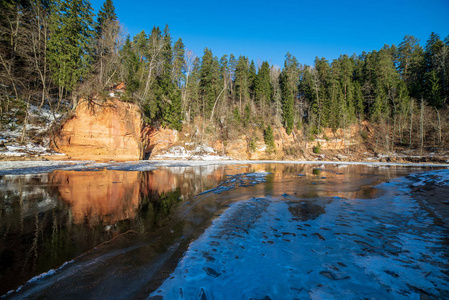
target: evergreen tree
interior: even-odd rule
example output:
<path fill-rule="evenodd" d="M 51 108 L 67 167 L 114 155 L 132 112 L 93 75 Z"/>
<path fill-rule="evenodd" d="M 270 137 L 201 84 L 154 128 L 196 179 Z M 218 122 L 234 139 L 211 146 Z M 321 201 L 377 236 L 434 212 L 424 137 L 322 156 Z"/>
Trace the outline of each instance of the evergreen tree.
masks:
<path fill-rule="evenodd" d="M 334 131 L 344 125 L 344 119 L 346 115 L 346 108 L 345 103 L 344 94 L 342 90 L 342 82 L 340 81 L 341 65 L 341 61 L 337 60 L 334 60 L 331 66 L 327 89 L 328 87 L 329 100 L 325 102 L 326 104 L 326 126 L 331 127 Z"/>
<path fill-rule="evenodd" d="M 200 78 L 201 66 L 200 61 L 197 56 L 193 61 L 189 70 L 186 74 L 189 74 L 186 77 L 186 88 L 185 92 L 186 104 L 186 113 L 188 120 L 192 119 L 196 116 L 200 114 L 201 110 L 200 93 Z"/>
<path fill-rule="evenodd" d="M 426 74 L 427 84 L 426 88 L 427 92 L 427 99 L 429 104 L 435 107 L 440 108 L 442 107 L 443 101 L 442 95 L 441 91 L 442 91 L 439 78 L 438 78 L 436 70 L 433 70 Z"/>
<path fill-rule="evenodd" d="M 430 73 L 431 71 L 435 69 L 435 56 L 439 53 L 441 49 L 444 45 L 443 41 L 440 39 L 439 35 L 434 32 L 432 32 L 428 40 L 427 41 L 425 49 L 425 61 L 426 73 Z"/>
<path fill-rule="evenodd" d="M 318 114 L 317 118 L 318 122 L 317 132 L 319 133 L 321 126 L 329 126 L 329 122 L 330 118 L 332 102 L 331 102 L 329 94 L 331 93 L 330 83 L 331 79 L 331 72 L 329 63 L 323 56 L 320 60 L 317 56 L 315 62 L 315 72 L 313 80 L 313 87 L 315 91 L 317 102 L 317 110 L 316 114 Z"/>
<path fill-rule="evenodd" d="M 262 108 L 263 106 L 267 107 L 271 104 L 272 92 L 270 73 L 270 67 L 268 62 L 264 61 L 261 66 L 255 80 L 255 97 L 256 101 Z"/>
<path fill-rule="evenodd" d="M 273 131 L 271 125 L 269 125 L 265 128 L 264 133 L 264 141 L 267 147 L 267 152 L 270 153 L 275 150 L 274 136 Z"/>
<path fill-rule="evenodd" d="M 93 72 L 95 75 L 95 88 L 102 90 L 104 89 L 106 85 L 111 83 L 111 79 L 117 79 L 116 72 L 120 68 L 118 52 L 120 35 L 119 25 L 112 0 L 106 0 L 97 15 L 97 22 L 95 26 L 93 60 Z"/>
<path fill-rule="evenodd" d="M 419 44 L 419 40 L 412 36 L 406 35 L 403 40 L 399 45 L 397 53 L 398 61 L 398 70 L 400 74 L 403 81 L 405 82 L 410 94 L 416 98 L 420 98 L 422 94 L 423 90 L 422 90 L 424 78 L 423 79 L 424 73 L 424 53 L 422 48 Z"/>
<path fill-rule="evenodd" d="M 139 59 L 140 62 L 142 62 L 146 59 L 145 56 L 148 51 L 147 40 L 148 42 L 147 36 L 144 30 L 143 29 L 140 33 L 133 37 L 133 50 Z"/>
<path fill-rule="evenodd" d="M 235 83 L 234 85 L 235 79 L 235 74 L 237 63 L 237 61 L 234 55 L 231 53 L 229 57 L 228 64 L 229 75 L 230 83 L 230 97 L 235 100 L 236 96 Z"/>
<path fill-rule="evenodd" d="M 158 116 L 162 121 L 163 125 L 168 124 L 172 129 L 182 130 L 181 94 L 179 89 L 172 77 L 172 65 L 173 57 L 171 36 L 168 25 L 164 29 L 162 55 L 162 63 L 163 65 L 159 73 L 156 78 L 155 91 L 155 96 L 160 116 Z M 159 34 L 157 30 L 152 34 Z"/>
<path fill-rule="evenodd" d="M 353 74 L 354 70 L 354 61 L 347 56 L 348 55 L 344 55 L 339 58 L 340 63 L 339 80 L 342 92 L 343 98 L 343 102 L 341 106 L 343 110 L 345 120 L 348 124 L 354 122 L 356 118 L 355 113 L 355 105 L 356 107 L 354 96 Z"/>
<path fill-rule="evenodd" d="M 241 111 L 242 107 L 242 103 L 246 103 L 249 98 L 249 74 L 248 59 L 243 56 L 239 56 L 235 69 L 235 81 L 234 79 L 235 91 L 236 97 L 239 104 L 239 110 Z"/>
<path fill-rule="evenodd" d="M 390 114 L 390 104 L 394 99 L 397 88 L 398 78 L 399 78 L 398 73 L 393 62 L 394 52 L 390 47 L 386 46 L 375 54 L 375 60 L 374 83 L 374 102 L 371 108 L 371 115 L 374 120 L 385 120 Z"/>
<path fill-rule="evenodd" d="M 98 38 L 102 36 L 103 27 L 108 25 L 111 21 L 117 21 L 117 16 L 115 12 L 115 8 L 113 4 L 112 0 L 105 0 L 105 1 L 99 11 L 97 17 L 97 22 L 95 27 L 95 31 Z"/>
<path fill-rule="evenodd" d="M 48 59 L 54 81 L 60 89 L 59 97 L 62 98 L 64 91 L 72 92 L 76 87 L 78 82 L 82 80 L 89 71 L 90 66 L 92 62 L 93 20 L 93 15 L 91 6 L 89 2 L 85 0 L 62 1 L 57 0 L 51 18 L 51 33 L 48 45 Z M 73 106 L 76 106 L 76 99 L 72 96 Z"/>
<path fill-rule="evenodd" d="M 186 63 L 184 55 L 185 55 L 185 47 L 181 38 L 180 37 L 174 45 L 173 52 L 173 63 L 172 74 L 173 80 L 179 88 L 182 84 L 185 80 L 185 77 L 183 73 L 186 67 Z"/>
<path fill-rule="evenodd" d="M 256 68 L 255 64 L 253 60 L 251 60 L 251 62 L 249 66 L 248 75 L 248 91 L 250 98 L 254 100 L 255 94 L 255 83 L 257 75 L 256 72 Z"/>
<path fill-rule="evenodd" d="M 140 82 L 136 76 L 139 66 L 139 59 L 133 50 L 129 34 L 125 41 L 124 45 L 120 51 L 120 56 L 122 68 L 121 80 L 126 83 L 126 91 L 129 97 L 134 92 L 138 90 Z"/>
<path fill-rule="evenodd" d="M 199 85 L 200 93 L 202 100 L 202 107 L 203 113 L 208 115 L 212 110 L 215 101 L 218 94 L 219 74 L 219 63 L 217 58 L 213 56 L 212 51 L 206 48 L 203 55 L 202 59 Z M 203 116 L 206 117 L 206 115 Z"/>
<path fill-rule="evenodd" d="M 280 78 L 280 85 L 282 96 L 282 114 L 284 126 L 286 129 L 287 134 L 291 134 L 294 124 L 294 106 L 295 100 L 297 96 L 298 90 L 298 83 L 299 79 L 298 72 L 298 63 L 296 58 L 287 52 L 286 57 L 284 64 L 284 68 L 281 73 Z"/>

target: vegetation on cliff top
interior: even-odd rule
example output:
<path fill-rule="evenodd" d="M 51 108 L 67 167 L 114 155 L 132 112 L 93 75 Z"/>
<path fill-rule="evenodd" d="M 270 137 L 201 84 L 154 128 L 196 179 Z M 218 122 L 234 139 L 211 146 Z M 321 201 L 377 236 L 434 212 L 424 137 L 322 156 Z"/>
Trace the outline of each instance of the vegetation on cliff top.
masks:
<path fill-rule="evenodd" d="M 158 26 L 148 33 L 143 31 L 133 37 L 124 37 L 111 0 L 106 0 L 96 17 L 88 0 L 24 0 L 20 1 L 0 0 L 0 114 L 2 126 L 7 126 L 11 118 L 17 118 L 26 123 L 30 102 L 48 106 L 55 112 L 65 109 L 67 99 L 74 108 L 80 98 L 91 99 L 92 95 L 106 96 L 105 92 L 122 82 L 126 83 L 125 92 L 120 95 L 121 100 L 137 103 L 144 111 L 148 121 L 157 126 L 167 126 L 180 130 L 184 124 L 190 124 L 197 119 L 221 132 L 223 139 L 229 138 L 230 126 L 246 133 L 249 127 L 263 132 L 270 151 L 275 150 L 272 143 L 273 127 L 284 127 L 288 134 L 300 133 L 305 140 L 321 133 L 324 126 L 336 130 L 367 120 L 379 127 L 375 135 L 376 142 L 387 152 L 399 145 L 422 149 L 425 145 L 440 148 L 447 146 L 449 129 L 447 105 L 449 94 L 449 37 L 442 40 L 438 34 L 432 33 L 423 48 L 414 36 L 405 36 L 398 46 L 386 45 L 381 49 L 350 56 L 345 54 L 332 60 L 317 57 L 313 66 L 303 65 L 290 53 L 286 53 L 284 66 L 280 69 L 265 62 L 255 62 L 242 55 L 236 56 L 232 54 L 216 57 L 208 47 L 200 57 L 186 48 L 181 38 L 173 42 L 168 25 L 162 31 Z"/>

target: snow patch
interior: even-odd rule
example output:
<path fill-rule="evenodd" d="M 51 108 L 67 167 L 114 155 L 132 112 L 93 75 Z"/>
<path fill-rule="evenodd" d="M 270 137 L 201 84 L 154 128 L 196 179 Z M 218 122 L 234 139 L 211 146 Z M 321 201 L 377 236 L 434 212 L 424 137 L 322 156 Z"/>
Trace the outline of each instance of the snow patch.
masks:
<path fill-rule="evenodd" d="M 171 148 L 164 153 L 163 154 L 155 155 L 154 158 L 159 159 L 177 159 L 200 160 L 231 160 L 231 158 L 227 156 L 222 156 L 217 153 L 213 148 L 205 145 L 200 145 L 202 146 L 198 146 L 193 150 L 188 150 L 182 146 L 175 146 Z"/>
<path fill-rule="evenodd" d="M 3 128 L 0 134 L 0 157 L 40 156 L 45 155 L 65 155 L 52 150 L 46 145 L 39 145 L 29 140 L 29 139 L 30 135 L 43 134 L 55 122 L 63 116 L 57 113 L 53 114 L 48 107 L 44 107 L 40 110 L 37 106 L 31 105 L 29 109 L 29 119 L 30 123 L 27 124 L 25 130 L 25 140 L 29 141 L 26 143 L 21 143 L 24 128 L 24 124 L 17 123 L 17 118 L 11 118 L 7 127 Z M 45 144 L 49 144 L 48 140 Z"/>
<path fill-rule="evenodd" d="M 196 240 L 192 242 L 174 271 L 149 297 L 169 299 L 261 299 L 325 299 L 329 298 L 356 299 L 366 298 L 375 299 L 419 299 L 423 294 L 435 299 L 449 293 L 449 285 L 444 270 L 447 265 L 445 240 L 446 234 L 442 228 L 434 227 L 432 219 L 417 203 L 398 188 L 403 182 L 397 181 L 381 185 L 387 192 L 379 198 L 372 199 L 332 200 L 321 199 L 294 201 L 281 201 L 275 198 L 253 198 L 233 204 Z"/>

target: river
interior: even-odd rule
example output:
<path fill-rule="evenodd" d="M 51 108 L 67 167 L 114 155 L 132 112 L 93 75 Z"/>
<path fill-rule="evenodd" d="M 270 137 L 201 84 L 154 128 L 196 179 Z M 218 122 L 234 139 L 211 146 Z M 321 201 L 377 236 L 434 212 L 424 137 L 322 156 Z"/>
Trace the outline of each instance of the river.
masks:
<path fill-rule="evenodd" d="M 193 167 L 167 167 L 145 172 L 101 169 L 76 171 L 58 170 L 43 174 L 7 175 L 0 176 L 0 295 L 7 299 L 36 298 L 60 299 L 75 298 L 127 299 L 132 298 L 167 299 L 325 299 L 330 298 L 361 299 L 449 298 L 449 232 L 411 196 L 407 175 L 429 169 L 399 166 L 274 164 L 212 165 Z"/>

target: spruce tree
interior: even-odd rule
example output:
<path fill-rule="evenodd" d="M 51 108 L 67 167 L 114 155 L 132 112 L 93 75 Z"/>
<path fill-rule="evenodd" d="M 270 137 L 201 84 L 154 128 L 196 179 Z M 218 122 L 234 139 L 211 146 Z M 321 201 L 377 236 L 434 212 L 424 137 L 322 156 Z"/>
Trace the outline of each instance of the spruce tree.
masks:
<path fill-rule="evenodd" d="M 182 83 L 185 79 L 184 78 L 183 70 L 184 71 L 186 67 L 186 63 L 184 55 L 185 55 L 185 47 L 181 38 L 180 37 L 174 45 L 173 52 L 173 59 L 172 76 L 173 80 L 178 87 L 181 88 Z"/>
<path fill-rule="evenodd" d="M 103 4 L 103 5 L 100 9 L 97 16 L 97 22 L 95 28 L 95 30 L 97 37 L 101 37 L 103 28 L 106 24 L 107 26 L 109 22 L 117 20 L 117 16 L 115 12 L 115 8 L 113 4 L 112 0 L 106 0 Z"/>
<path fill-rule="evenodd" d="M 50 35 L 47 54 L 54 81 L 60 90 L 59 97 L 62 98 L 64 91 L 72 92 L 76 87 L 78 82 L 82 81 L 85 75 L 89 72 L 92 61 L 93 31 L 93 13 L 89 1 L 85 0 L 62 1 L 58 0 L 55 4 L 51 18 Z M 73 102 L 73 106 L 76 106 L 76 99 L 72 97 Z"/>
<path fill-rule="evenodd" d="M 122 73 L 120 76 L 121 80 L 126 83 L 126 90 L 127 96 L 131 96 L 132 93 L 138 90 L 140 82 L 136 76 L 139 66 L 139 59 L 133 50 L 129 34 L 125 41 L 125 43 L 120 51 L 120 57 L 122 68 L 121 67 Z"/>
<path fill-rule="evenodd" d="M 202 109 L 204 113 L 204 117 L 209 117 L 209 115 L 212 110 L 215 100 L 218 95 L 219 73 L 219 65 L 218 58 L 214 57 L 210 49 L 206 48 L 203 56 L 201 65 L 199 87 L 202 100 Z"/>
<path fill-rule="evenodd" d="M 403 42 L 400 43 L 398 49 L 398 62 L 399 60 L 398 70 L 400 73 L 402 79 L 406 84 L 410 94 L 410 96 L 414 97 L 418 99 L 423 95 L 424 89 L 424 76 L 426 71 L 425 62 L 424 50 L 419 44 L 419 40 L 411 36 L 405 36 Z"/>
<path fill-rule="evenodd" d="M 239 56 L 235 69 L 235 78 L 234 83 L 235 87 L 236 101 L 238 102 L 240 111 L 242 114 L 242 104 L 246 103 L 249 98 L 249 72 L 248 59 L 243 56 Z"/>
<path fill-rule="evenodd" d="M 284 126 L 286 130 L 287 134 L 291 134 L 294 124 L 294 107 L 295 99 L 297 95 L 298 91 L 298 83 L 299 79 L 298 72 L 298 63 L 296 58 L 287 52 L 286 57 L 284 64 L 284 68 L 281 73 L 280 78 L 280 84 L 282 95 L 282 113 Z"/>
<path fill-rule="evenodd" d="M 261 106 L 267 107 L 271 104 L 272 92 L 270 73 L 270 67 L 268 62 L 264 61 L 261 66 L 255 80 L 255 96 L 256 102 Z"/>
<path fill-rule="evenodd" d="M 250 98 L 254 100 L 255 94 L 255 83 L 257 75 L 256 72 L 256 68 L 255 64 L 253 60 L 251 60 L 251 62 L 249 66 L 248 75 L 248 87 Z"/>
<path fill-rule="evenodd" d="M 179 89 L 172 77 L 173 53 L 172 51 L 171 38 L 168 25 L 164 28 L 162 53 L 163 65 L 160 74 L 156 77 L 155 92 L 157 106 L 160 113 L 159 117 L 164 125 L 169 125 L 172 129 L 182 130 L 181 94 Z M 155 31 L 153 34 L 157 34 Z"/>
<path fill-rule="evenodd" d="M 269 125 L 265 128 L 264 133 L 264 141 L 267 147 L 267 152 L 270 153 L 275 150 L 275 146 L 274 137 L 273 131 L 271 125 Z"/>

